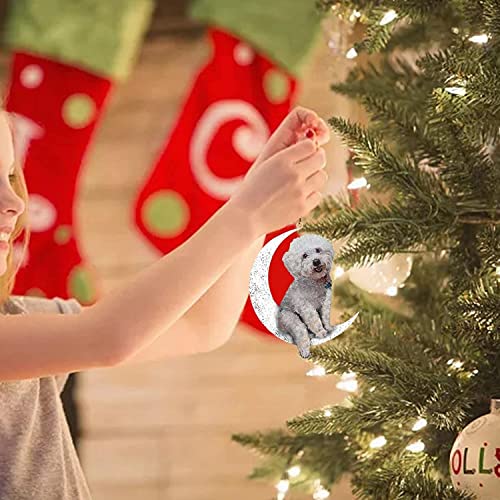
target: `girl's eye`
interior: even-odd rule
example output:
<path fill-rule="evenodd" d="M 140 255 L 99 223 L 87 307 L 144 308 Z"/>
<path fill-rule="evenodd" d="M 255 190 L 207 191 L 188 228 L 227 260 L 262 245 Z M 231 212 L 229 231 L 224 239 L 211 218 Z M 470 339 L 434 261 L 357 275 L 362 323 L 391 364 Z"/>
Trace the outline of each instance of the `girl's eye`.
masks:
<path fill-rule="evenodd" d="M 307 253 L 304 253 L 302 257 L 305 258 L 307 257 Z"/>

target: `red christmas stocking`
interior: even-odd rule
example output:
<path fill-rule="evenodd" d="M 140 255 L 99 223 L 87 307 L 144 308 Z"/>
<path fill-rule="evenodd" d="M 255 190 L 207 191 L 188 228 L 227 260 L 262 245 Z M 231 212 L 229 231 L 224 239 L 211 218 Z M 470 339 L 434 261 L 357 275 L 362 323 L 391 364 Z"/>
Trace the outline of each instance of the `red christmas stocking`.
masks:
<path fill-rule="evenodd" d="M 140 190 L 134 206 L 134 218 L 138 228 L 151 243 L 163 253 L 168 253 L 187 239 L 217 210 L 227 201 L 238 185 L 272 132 L 287 114 L 295 91 L 295 80 L 247 44 L 230 34 L 217 29 L 209 29 L 208 34 L 213 46 L 213 57 L 197 76 L 181 112 L 166 144 L 147 180 Z"/>
<path fill-rule="evenodd" d="M 28 211 L 31 234 L 28 250 L 17 274 L 14 293 L 20 295 L 76 297 L 83 303 L 92 303 L 99 294 L 95 289 L 97 284 L 96 273 L 80 254 L 76 237 L 78 231 L 73 221 L 74 199 L 82 161 L 112 86 L 111 81 L 73 66 L 23 52 L 16 52 L 13 56 L 10 85 L 6 107 L 9 112 L 14 113 L 17 153 L 24 162 L 24 172 L 30 197 Z M 17 241 L 14 245 L 14 258 L 20 259 Z"/>
<path fill-rule="evenodd" d="M 152 171 L 139 192 L 134 204 L 134 219 L 138 228 L 149 241 L 164 254 L 169 253 L 192 235 L 230 198 L 270 135 L 288 113 L 296 92 L 296 80 L 244 41 L 220 29 L 210 28 L 208 34 L 213 48 L 212 57 L 196 78 L 175 125 Z M 242 317 L 262 332 L 268 333 L 255 317 L 249 301 Z M 288 283 L 288 273 L 284 272 L 283 279 Z"/>

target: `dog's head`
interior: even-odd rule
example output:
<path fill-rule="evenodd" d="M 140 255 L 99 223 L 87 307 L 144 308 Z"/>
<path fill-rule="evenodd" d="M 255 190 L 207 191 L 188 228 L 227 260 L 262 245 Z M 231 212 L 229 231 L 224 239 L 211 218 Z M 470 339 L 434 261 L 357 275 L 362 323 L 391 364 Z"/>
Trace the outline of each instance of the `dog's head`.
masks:
<path fill-rule="evenodd" d="M 316 280 L 323 278 L 330 273 L 334 255 L 333 247 L 330 241 L 320 235 L 310 234 L 306 234 L 298 238 L 295 238 L 291 243 L 289 249 L 283 256 L 283 263 L 287 269 L 294 278 L 304 277 Z"/>

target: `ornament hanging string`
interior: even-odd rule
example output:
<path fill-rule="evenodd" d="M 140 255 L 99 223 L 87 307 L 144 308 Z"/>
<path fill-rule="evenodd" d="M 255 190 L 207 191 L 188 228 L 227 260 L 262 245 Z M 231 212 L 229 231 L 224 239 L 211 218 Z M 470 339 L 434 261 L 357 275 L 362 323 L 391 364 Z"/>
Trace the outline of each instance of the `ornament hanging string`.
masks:
<path fill-rule="evenodd" d="M 317 149 L 319 148 L 319 144 L 317 140 L 316 132 L 315 132 L 314 128 L 310 127 L 305 124 L 304 123 L 297 133 L 297 138 L 296 142 L 305 138 L 312 139 L 316 142 Z M 295 225 L 299 232 L 302 228 L 302 216 L 297 221 Z"/>

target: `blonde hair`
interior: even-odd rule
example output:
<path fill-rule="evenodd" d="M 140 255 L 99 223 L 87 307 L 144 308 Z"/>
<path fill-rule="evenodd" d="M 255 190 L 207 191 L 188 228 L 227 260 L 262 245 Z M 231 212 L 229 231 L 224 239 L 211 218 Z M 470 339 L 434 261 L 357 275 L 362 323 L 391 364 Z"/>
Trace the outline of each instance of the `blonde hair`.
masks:
<path fill-rule="evenodd" d="M 12 185 L 15 192 L 24 202 L 25 206 L 25 210 L 18 218 L 13 232 L 10 239 L 10 249 L 6 259 L 7 267 L 5 273 L 0 276 L 0 310 L 4 311 L 5 305 L 8 301 L 14 288 L 16 275 L 23 260 L 29 243 L 30 235 L 30 231 L 28 221 L 28 202 L 29 196 L 23 170 L 23 165 L 20 163 L 18 158 L 15 158 L 14 165 L 14 179 Z M 24 231 L 24 237 L 22 250 L 16 267 L 13 257 L 13 241 Z M 16 150 L 15 129 L 11 117 L 0 101 L 0 112 L 5 111 L 11 133 L 15 152 Z"/>

